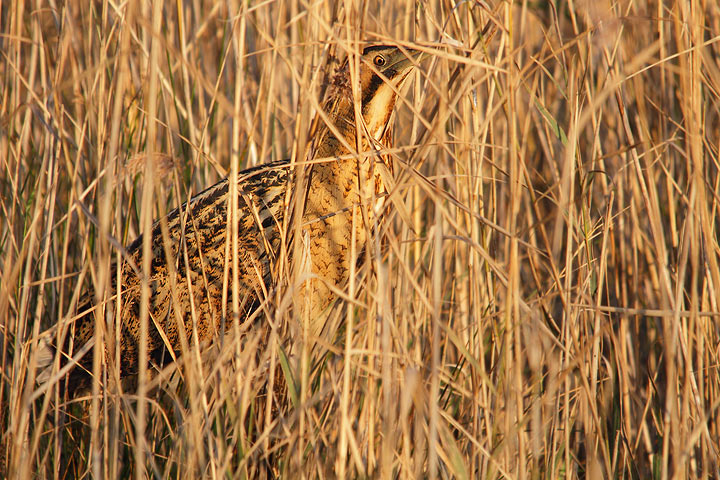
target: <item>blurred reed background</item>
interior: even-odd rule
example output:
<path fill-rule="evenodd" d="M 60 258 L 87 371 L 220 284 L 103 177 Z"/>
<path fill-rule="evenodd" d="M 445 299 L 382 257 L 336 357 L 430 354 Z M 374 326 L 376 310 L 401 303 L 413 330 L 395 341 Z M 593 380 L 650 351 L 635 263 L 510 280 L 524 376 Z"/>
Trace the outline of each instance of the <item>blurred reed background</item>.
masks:
<path fill-rule="evenodd" d="M 715 2 L 696 1 L 414 2 L 190 1 L 16 1 L 0 3 L 0 475 L 12 478 L 146 477 L 169 478 L 337 478 L 718 478 L 720 444 L 720 278 L 718 233 L 720 119 L 720 10 Z M 37 388 L 37 341 L 48 327 L 72 321 L 82 292 L 106 295 L 110 266 L 141 230 L 143 216 L 156 219 L 237 168 L 302 154 L 315 106 L 328 74 L 358 42 L 421 45 L 436 51 L 422 66 L 395 117 L 395 204 L 375 235 L 375 249 L 353 283 L 352 299 L 339 307 L 331 340 L 316 343 L 306 364 L 284 354 L 299 330 L 290 305 L 280 293 L 267 329 L 219 342 L 182 374 L 139 391 L 97 387 L 81 399 L 68 400 L 55 388 Z M 152 211 L 143 210 L 143 193 L 153 187 Z M 112 342 L 115 325 L 109 323 L 105 340 Z M 145 179 L 151 161 L 153 182 Z"/>

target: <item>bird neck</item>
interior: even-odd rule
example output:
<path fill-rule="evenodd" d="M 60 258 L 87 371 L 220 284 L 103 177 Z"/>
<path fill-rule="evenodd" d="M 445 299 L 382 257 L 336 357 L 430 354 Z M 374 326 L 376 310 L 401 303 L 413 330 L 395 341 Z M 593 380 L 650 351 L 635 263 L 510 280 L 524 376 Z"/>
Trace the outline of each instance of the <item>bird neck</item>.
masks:
<path fill-rule="evenodd" d="M 318 130 L 315 138 L 319 140 L 313 156 L 317 158 L 322 158 L 349 154 L 356 152 L 358 131 L 356 120 L 354 97 L 346 67 L 334 77 L 328 89 L 325 101 L 322 108 L 328 121 L 321 118 L 317 119 Z M 369 101 L 363 98 L 363 103 L 360 114 L 365 118 L 358 119 L 365 124 L 360 150 L 365 151 L 370 150 L 373 141 L 387 148 L 388 144 L 387 126 L 394 101 L 390 102 L 385 99 L 386 111 L 381 112 L 375 105 L 380 103 L 373 99 Z M 392 89 L 387 87 L 388 92 L 392 95 Z M 373 136 L 371 140 L 367 135 Z"/>
<path fill-rule="evenodd" d="M 318 158 L 346 155 L 352 152 L 348 147 L 355 147 L 357 130 L 356 128 L 355 117 L 352 99 L 352 95 L 347 96 L 333 96 L 326 101 L 323 110 L 326 115 L 326 119 L 318 118 L 318 134 L 316 138 L 318 141 L 317 149 L 314 156 Z"/>

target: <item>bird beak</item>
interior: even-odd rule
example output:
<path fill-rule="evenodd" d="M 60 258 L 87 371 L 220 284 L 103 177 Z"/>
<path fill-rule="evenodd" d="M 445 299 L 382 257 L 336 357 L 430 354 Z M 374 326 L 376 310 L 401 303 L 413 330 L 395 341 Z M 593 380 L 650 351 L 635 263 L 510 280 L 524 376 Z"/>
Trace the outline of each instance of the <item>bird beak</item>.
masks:
<path fill-rule="evenodd" d="M 398 55 L 400 58 L 386 68 L 396 71 L 396 73 L 392 82 L 397 88 L 403 85 L 405 81 L 416 65 L 422 60 L 429 56 L 424 52 L 406 48 L 402 55 Z"/>
<path fill-rule="evenodd" d="M 429 55 L 424 52 L 416 50 L 410 49 L 405 49 L 402 53 L 404 54 L 402 58 L 399 59 L 394 63 L 387 67 L 393 69 L 397 72 L 401 72 L 407 69 L 415 66 L 421 61 Z"/>

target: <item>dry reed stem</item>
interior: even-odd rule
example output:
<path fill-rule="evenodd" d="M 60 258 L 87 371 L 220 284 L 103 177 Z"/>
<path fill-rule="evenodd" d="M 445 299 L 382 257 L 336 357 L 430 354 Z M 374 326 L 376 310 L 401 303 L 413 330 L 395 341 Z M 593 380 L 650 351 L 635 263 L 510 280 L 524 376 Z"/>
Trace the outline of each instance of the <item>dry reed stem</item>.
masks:
<path fill-rule="evenodd" d="M 720 12 L 713 2 L 440 2 L 155 2 L 20 2 L 0 4 L 0 422 L 0 471 L 4 477 L 196 477 L 589 478 L 714 478 L 720 475 L 720 276 L 718 235 L 720 198 Z M 330 312 L 327 336 L 312 339 L 297 312 L 294 286 L 301 271 L 286 261 L 257 331 L 232 331 L 201 351 L 196 338 L 184 338 L 181 359 L 161 373 L 141 372 L 137 388 L 118 383 L 119 302 L 111 290 L 111 265 L 122 258 L 121 249 L 154 221 L 204 188 L 251 165 L 291 157 L 300 165 L 329 71 L 365 41 L 416 47 L 433 53 L 396 111 L 395 170 L 382 221 L 368 226 L 370 238 L 346 292 Z M 87 290 L 101 306 L 94 350 L 114 352 L 114 362 L 95 355 L 93 389 L 82 399 L 68 399 L 56 388 L 37 389 L 39 339 L 62 339 L 72 329 L 80 296 Z M 238 312 L 237 280 L 227 277 L 228 319 Z M 231 231 L 229 248 L 236 249 L 239 232 Z"/>

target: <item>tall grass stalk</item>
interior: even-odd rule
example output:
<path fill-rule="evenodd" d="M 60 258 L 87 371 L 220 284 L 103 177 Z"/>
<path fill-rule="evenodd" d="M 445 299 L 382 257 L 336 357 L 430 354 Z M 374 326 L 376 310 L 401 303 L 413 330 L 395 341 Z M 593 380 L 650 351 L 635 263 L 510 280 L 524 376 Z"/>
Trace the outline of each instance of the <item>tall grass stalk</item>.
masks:
<path fill-rule="evenodd" d="M 720 304 L 720 11 L 712 1 L 467 2 L 302 2 L 298 1 L 54 2 L 20 0 L 0 3 L 0 476 L 11 478 L 147 477 L 306 478 L 718 478 L 720 474 Z M 352 252 L 359 260 L 345 295 L 332 307 L 324 336 L 312 337 L 295 292 L 304 267 L 287 263 L 256 330 L 233 329 L 203 349 L 186 337 L 179 362 L 160 374 L 142 368 L 135 388 L 118 381 L 119 303 L 112 290 L 112 264 L 122 259 L 123 248 L 166 213 L 206 187 L 249 166 L 286 157 L 302 164 L 311 126 L 330 72 L 359 42 L 394 43 L 431 52 L 396 111 L 394 169 L 382 219 L 372 227 L 367 249 Z M 85 396 L 72 400 L 54 385 L 37 386 L 39 343 L 69 335 L 82 294 L 90 291 L 104 315 L 97 315 L 96 342 L 87 355 L 107 351 L 112 362 L 96 354 L 92 372 L 99 380 Z M 225 279 L 229 320 L 239 312 L 236 278 Z M 143 307 L 143 335 L 153 325 Z M 227 248 L 238 249 L 236 228 Z M 297 242 L 293 258 L 303 258 Z"/>

